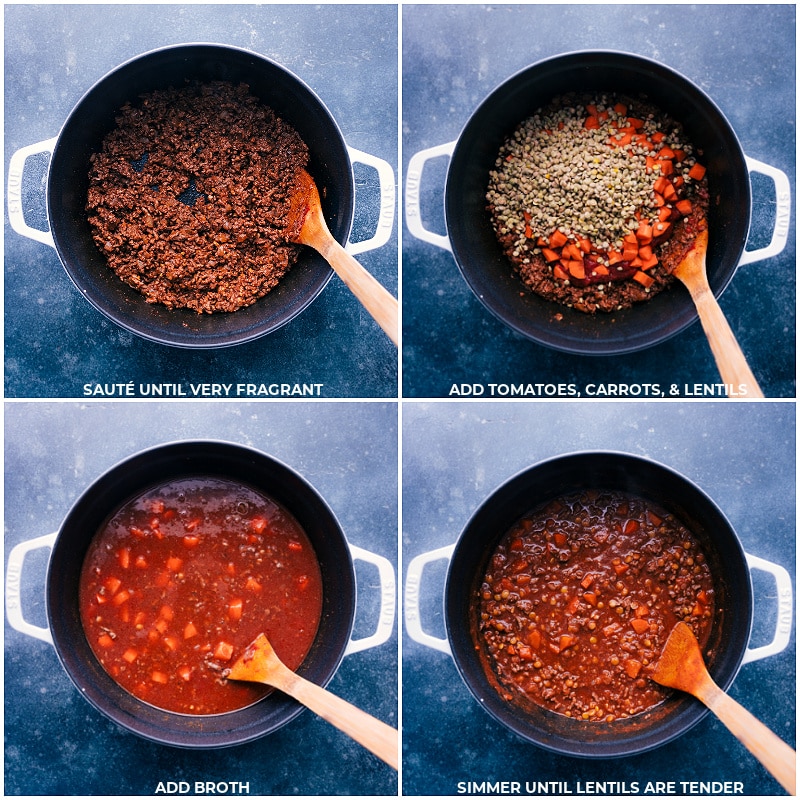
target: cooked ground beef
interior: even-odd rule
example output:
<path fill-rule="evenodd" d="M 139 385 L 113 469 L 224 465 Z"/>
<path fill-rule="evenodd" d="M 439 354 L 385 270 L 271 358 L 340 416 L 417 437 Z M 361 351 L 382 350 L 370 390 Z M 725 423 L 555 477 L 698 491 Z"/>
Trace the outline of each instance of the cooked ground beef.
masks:
<path fill-rule="evenodd" d="M 587 313 L 616 311 L 652 297 L 674 282 L 671 272 L 688 251 L 699 230 L 704 227 L 709 202 L 705 170 L 680 125 L 653 106 L 628 97 L 571 94 L 559 97 L 520 124 L 503 144 L 488 183 L 487 204 L 499 242 L 527 287 L 545 298 Z"/>
<path fill-rule="evenodd" d="M 152 92 L 121 108 L 115 129 L 104 138 L 101 152 L 92 156 L 87 208 L 94 238 L 116 275 L 143 294 L 148 302 L 207 313 L 230 312 L 249 305 L 273 289 L 297 258 L 299 246 L 286 241 L 289 206 L 296 171 L 308 165 L 308 148 L 294 129 L 249 93 L 249 87 L 220 81 Z"/>

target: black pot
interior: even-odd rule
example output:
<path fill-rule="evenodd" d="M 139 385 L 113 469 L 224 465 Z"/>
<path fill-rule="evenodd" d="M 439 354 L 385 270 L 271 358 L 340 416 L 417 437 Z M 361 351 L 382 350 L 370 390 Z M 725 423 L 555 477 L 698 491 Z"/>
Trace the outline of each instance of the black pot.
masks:
<path fill-rule="evenodd" d="M 493 493 L 473 515 L 454 548 L 445 586 L 445 615 L 447 634 L 456 667 L 472 694 L 489 714 L 523 739 L 559 754 L 591 758 L 612 758 L 641 753 L 671 741 L 691 729 L 707 712 L 707 708 L 686 694 L 676 693 L 663 703 L 645 713 L 611 723 L 596 723 L 574 720 L 542 708 L 522 709 L 503 700 L 489 678 L 476 651 L 471 606 L 489 561 L 500 540 L 514 522 L 542 502 L 583 488 L 606 489 L 630 492 L 653 501 L 675 515 L 692 531 L 704 548 L 715 582 L 716 611 L 708 645 L 710 673 L 724 690 L 730 686 L 742 662 L 749 641 L 752 618 L 752 586 L 746 557 L 733 528 L 713 501 L 685 477 L 660 464 L 628 454 L 609 452 L 586 452 L 562 456 L 537 464 L 512 478 Z"/>
<path fill-rule="evenodd" d="M 92 305 L 123 328 L 152 341 L 184 348 L 211 348 L 239 344 L 274 331 L 302 312 L 322 290 L 333 273 L 322 257 L 309 248 L 304 248 L 297 263 L 274 290 L 252 305 L 232 313 L 207 315 L 184 309 L 170 310 L 163 306 L 146 303 L 143 296 L 122 282 L 107 266 L 105 258 L 94 243 L 86 211 L 90 154 L 99 151 L 104 136 L 115 127 L 115 116 L 126 102 L 135 102 L 142 93 L 183 84 L 187 80 L 245 82 L 252 93 L 295 128 L 311 150 L 309 169 L 319 188 L 325 216 L 334 239 L 345 245 L 352 223 L 355 194 L 352 167 L 346 145 L 334 119 L 309 87 L 281 66 L 255 53 L 228 46 L 209 44 L 190 44 L 163 48 L 135 58 L 106 75 L 78 102 L 59 134 L 51 157 L 47 185 L 47 210 L 50 229 L 57 253 L 74 284 Z"/>
<path fill-rule="evenodd" d="M 60 528 L 49 561 L 46 589 L 48 623 L 58 657 L 79 692 L 99 711 L 124 728 L 154 742 L 185 748 L 219 748 L 244 743 L 273 732 L 297 716 L 304 708 L 283 693 L 272 693 L 250 707 L 222 714 L 198 717 L 168 712 L 146 704 L 120 687 L 97 661 L 84 634 L 79 611 L 79 583 L 82 564 L 92 537 L 122 504 L 159 482 L 193 475 L 224 478 L 245 483 L 283 504 L 295 517 L 311 541 L 319 561 L 323 583 L 323 609 L 317 636 L 298 673 L 323 687 L 332 678 L 348 646 L 355 613 L 355 576 L 351 554 L 344 535 L 328 505 L 300 475 L 267 455 L 242 446 L 216 441 L 189 441 L 159 446 L 142 452 L 116 465 L 93 483 L 74 504 Z"/>
<path fill-rule="evenodd" d="M 688 138 L 702 153 L 710 189 L 708 275 L 714 295 L 720 295 L 731 279 L 745 247 L 750 223 L 750 179 L 744 154 L 729 123 L 710 98 L 686 78 L 663 65 L 639 56 L 616 52 L 592 51 L 567 54 L 542 61 L 516 74 L 493 91 L 472 114 L 456 143 L 447 173 L 445 193 L 445 215 L 449 242 L 461 273 L 478 299 L 505 324 L 529 339 L 558 350 L 585 355 L 609 355 L 636 351 L 660 343 L 680 332 L 698 318 L 689 294 L 680 286 L 618 313 L 589 315 L 555 304 L 525 289 L 497 241 L 486 206 L 487 180 L 503 141 L 519 123 L 556 96 L 569 91 L 615 91 L 644 97 L 683 124 Z M 559 322 L 553 319 L 557 311 L 564 316 Z"/>

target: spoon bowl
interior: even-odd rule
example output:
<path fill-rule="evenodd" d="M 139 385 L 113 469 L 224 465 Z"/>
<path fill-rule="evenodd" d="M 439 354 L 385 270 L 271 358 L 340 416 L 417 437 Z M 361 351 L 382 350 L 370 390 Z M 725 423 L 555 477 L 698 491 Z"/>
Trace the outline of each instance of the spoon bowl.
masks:
<path fill-rule="evenodd" d="M 682 622 L 675 625 L 669 636 L 651 677 L 655 682 L 668 687 L 678 689 L 694 696 L 705 704 L 791 795 L 795 795 L 796 771 L 796 752 L 785 743 L 743 707 L 716 685 L 706 668 L 699 645 L 690 627 Z"/>
<path fill-rule="evenodd" d="M 708 230 L 706 226 L 697 236 L 692 247 L 672 273 L 688 290 L 694 303 L 724 383 L 728 384 L 738 393 L 744 393 L 748 397 L 763 398 L 763 394 L 709 285 L 706 268 L 706 256 L 708 245 Z"/>
<path fill-rule="evenodd" d="M 394 344 L 398 345 L 398 301 L 353 257 L 339 244 L 329 231 L 322 211 L 319 192 L 312 176 L 303 168 L 296 172 L 296 188 L 291 200 L 290 221 L 286 237 L 291 241 L 312 247 L 326 260 L 389 337 Z"/>
<path fill-rule="evenodd" d="M 394 768 L 398 769 L 398 734 L 396 730 L 319 686 L 301 677 L 285 666 L 275 652 L 266 635 L 260 634 L 246 649 L 244 653 L 225 674 L 228 679 L 257 682 L 279 689 L 307 707 L 358 742 Z"/>

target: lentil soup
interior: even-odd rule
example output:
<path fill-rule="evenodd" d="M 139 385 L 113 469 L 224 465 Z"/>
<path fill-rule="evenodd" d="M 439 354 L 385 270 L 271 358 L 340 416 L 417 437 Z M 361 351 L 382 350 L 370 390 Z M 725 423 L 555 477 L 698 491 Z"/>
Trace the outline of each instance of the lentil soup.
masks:
<path fill-rule="evenodd" d="M 709 201 L 706 170 L 680 125 L 651 104 L 625 96 L 571 93 L 556 98 L 519 124 L 502 145 L 490 174 L 486 200 L 494 231 L 504 251 L 526 287 L 546 299 L 586 313 L 613 312 L 650 299 L 674 282 L 671 273 L 688 251 L 698 232 L 704 228 Z"/>
<path fill-rule="evenodd" d="M 278 503 L 246 486 L 221 479 L 199 478 L 172 481 L 155 487 L 123 505 L 95 535 L 82 566 L 79 595 L 81 619 L 88 642 L 103 667 L 118 684 L 138 698 L 159 708 L 183 714 L 204 715 L 222 713 L 251 705 L 270 691 L 267 687 L 225 680 L 224 671 L 259 633 L 266 632 L 280 658 L 292 669 L 299 667 L 313 643 L 319 624 L 322 605 L 322 577 L 313 548 L 295 519 Z"/>
<path fill-rule="evenodd" d="M 523 707 L 537 706 L 580 721 L 605 722 L 628 718 L 659 705 L 670 692 L 648 678 L 674 624 L 681 619 L 691 627 L 703 647 L 707 644 L 715 613 L 715 590 L 707 558 L 693 534 L 673 515 L 649 501 L 630 494 L 608 491 L 583 491 L 552 500 L 521 518 L 504 536 L 492 556 L 472 604 L 473 633 L 484 670 L 504 701 Z"/>

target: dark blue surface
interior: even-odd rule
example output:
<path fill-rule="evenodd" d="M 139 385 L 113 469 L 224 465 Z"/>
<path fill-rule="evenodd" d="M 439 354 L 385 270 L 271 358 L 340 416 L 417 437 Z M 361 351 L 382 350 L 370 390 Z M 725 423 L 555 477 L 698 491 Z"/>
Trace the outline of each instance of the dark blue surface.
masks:
<path fill-rule="evenodd" d="M 735 529 L 746 551 L 795 573 L 795 409 L 793 403 L 426 403 L 403 404 L 403 559 L 406 566 L 414 556 L 454 543 L 477 507 L 506 480 L 537 461 L 577 450 L 618 450 L 652 458 L 687 476 L 715 501 Z M 404 637 L 402 668 L 403 740 L 403 794 L 457 795 L 461 781 L 565 781 L 574 793 L 577 781 L 617 781 L 617 788 L 595 794 L 625 795 L 636 781 L 642 794 L 647 781 L 742 781 L 744 795 L 784 794 L 781 788 L 720 723 L 709 714 L 683 738 L 647 754 L 615 760 L 595 761 L 555 756 L 517 738 L 485 713 L 463 683 L 451 658 Z M 794 747 L 796 702 L 795 633 L 783 653 L 743 666 L 731 689 L 731 695 Z M 419 597 L 424 631 L 443 637 L 442 594 L 446 562 L 435 562 L 424 571 Z M 775 586 L 771 578 L 753 570 L 755 606 L 752 646 L 769 642 L 775 622 Z"/>
<path fill-rule="evenodd" d="M 728 118 L 746 154 L 786 172 L 794 189 L 795 155 L 795 7 L 791 5 L 551 5 L 525 4 L 509 6 L 403 5 L 403 168 L 421 150 L 456 140 L 473 111 L 490 92 L 516 72 L 544 58 L 580 49 L 618 49 L 655 59 L 677 70 L 707 93 Z M 453 383 L 563 382 L 584 386 L 590 382 L 683 384 L 718 383 L 720 377 L 699 322 L 664 344 L 636 354 L 614 357 L 571 356 L 539 346 L 506 328 L 471 293 L 450 253 L 418 240 L 403 229 L 403 393 L 405 397 L 447 397 Z M 766 397 L 795 397 L 795 233 L 792 219 L 788 244 L 778 257 L 740 267 L 721 299 L 721 306 Z M 427 162 L 419 195 L 423 221 L 429 230 L 444 234 L 442 198 L 447 158 Z M 753 180 L 753 215 L 748 249 L 765 246 L 775 212 L 771 183 L 757 175 Z"/>
<path fill-rule="evenodd" d="M 56 136 L 73 106 L 94 83 L 126 60 L 159 46 L 200 41 L 234 45 L 255 51 L 280 63 L 311 87 L 336 120 L 347 144 L 386 161 L 397 171 L 397 9 L 392 6 L 283 5 L 279 6 L 198 5 L 58 5 L 5 7 L 5 164 L 17 149 Z M 12 231 L 5 216 L 5 391 L 7 397 L 81 397 L 84 382 L 311 382 L 324 384 L 323 397 L 397 397 L 397 350 L 339 279 L 334 277 L 306 311 L 282 329 L 252 343 L 216 351 L 188 352 L 153 344 L 124 331 L 92 308 L 75 290 L 53 249 L 25 238 Z M 355 164 L 356 206 L 352 241 L 371 237 L 378 219 L 379 195 L 375 170 Z M 397 294 L 397 226 L 388 245 L 357 257 L 390 292 Z M 25 183 L 28 224 L 46 229 L 42 188 L 47 161 L 41 157 L 29 160 Z"/>
<path fill-rule="evenodd" d="M 260 449 L 290 466 L 316 488 L 336 515 L 349 542 L 397 563 L 397 411 L 395 403 L 365 403 L 355 415 L 351 403 L 136 403 L 95 404 L 18 402 L 7 404 L 5 415 L 5 555 L 17 543 L 56 531 L 74 501 L 97 477 L 120 460 L 152 445 L 185 438 L 224 439 Z M 193 752 L 155 745 L 123 730 L 94 710 L 74 688 L 51 646 L 11 629 L 5 622 L 5 795 L 152 795 L 161 781 L 219 781 L 249 783 L 249 795 L 396 795 L 397 772 L 307 710 L 279 731 L 250 744 L 212 752 Z M 387 643 L 346 657 L 327 688 L 396 728 L 398 724 L 397 693 L 397 627 Z M 356 563 L 358 595 L 354 636 L 359 639 L 374 632 L 380 612 L 377 571 L 360 561 Z M 44 626 L 44 573 L 47 551 L 31 552 L 23 572 L 23 605 L 28 621 Z"/>

